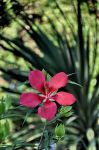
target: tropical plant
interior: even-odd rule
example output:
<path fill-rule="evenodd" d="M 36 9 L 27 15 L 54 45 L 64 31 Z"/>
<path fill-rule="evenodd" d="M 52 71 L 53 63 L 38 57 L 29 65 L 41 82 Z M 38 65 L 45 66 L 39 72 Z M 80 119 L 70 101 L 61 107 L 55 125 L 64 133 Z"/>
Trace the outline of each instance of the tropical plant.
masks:
<path fill-rule="evenodd" d="M 17 20 L 20 25 L 22 30 L 24 30 L 30 37 L 32 41 L 36 43 L 37 49 L 40 49 L 39 54 L 38 54 L 29 47 L 25 45 L 24 41 L 22 37 L 18 37 L 13 39 L 0 35 L 1 40 L 0 45 L 3 50 L 10 52 L 18 58 L 23 58 L 28 65 L 29 69 L 36 68 L 41 69 L 39 70 L 45 69 L 48 73 L 52 75 L 56 73 L 62 71 L 68 74 L 74 73 L 69 77 L 74 85 L 72 88 L 70 84 L 65 90 L 70 90 L 77 98 L 77 102 L 74 107 L 74 111 L 77 117 L 71 124 L 66 123 L 66 133 L 68 136 L 65 141 L 65 146 L 69 146 L 74 143 L 76 143 L 77 150 L 81 149 L 82 150 L 92 147 L 95 149 L 98 149 L 99 143 L 98 135 L 99 131 L 98 119 L 99 115 L 99 85 L 97 81 L 99 77 L 99 70 L 98 63 L 99 55 L 98 46 L 99 48 L 98 41 L 98 20 L 94 15 L 93 19 L 95 23 L 93 25 L 94 36 L 93 41 L 91 39 L 92 29 L 88 21 L 86 21 L 82 12 L 82 7 L 80 0 L 78 0 L 76 4 L 72 2 L 72 8 L 74 9 L 75 15 L 73 16 L 76 21 L 76 27 L 64 12 L 61 7 L 56 0 L 55 1 L 54 6 L 51 6 L 53 11 L 56 22 L 49 16 L 44 12 L 42 12 L 42 16 L 46 16 L 46 18 L 50 26 L 52 36 L 47 34 L 46 33 L 46 26 L 45 28 L 37 22 L 33 21 L 33 18 L 29 18 L 26 13 L 20 13 L 20 19 Z M 10 80 L 12 78 L 20 82 L 25 82 L 27 79 L 27 75 L 28 71 L 25 72 L 17 66 L 17 69 L 13 69 L 10 64 L 10 67 L 6 68 L 0 67 L 1 71 L 4 73 L 3 76 L 6 80 L 8 75 Z M 62 24 L 57 15 L 54 11 L 55 7 L 59 12 L 61 16 L 63 20 Z M 6 88 L 7 91 L 19 93 L 21 91 L 15 90 L 17 89 Z M 56 25 L 58 19 L 61 28 L 60 31 Z M 82 86 L 78 88 L 77 84 Z M 87 24 L 87 27 L 83 26 Z M 69 31 L 70 35 L 67 34 Z M 4 89 L 6 87 L 1 87 Z"/>

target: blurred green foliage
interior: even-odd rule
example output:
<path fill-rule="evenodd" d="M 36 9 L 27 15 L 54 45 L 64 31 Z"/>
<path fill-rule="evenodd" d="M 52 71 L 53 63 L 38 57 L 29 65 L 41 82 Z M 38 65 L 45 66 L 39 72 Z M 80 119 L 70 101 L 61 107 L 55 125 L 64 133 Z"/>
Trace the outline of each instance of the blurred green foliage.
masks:
<path fill-rule="evenodd" d="M 11 120 L 10 120 L 7 118 L 3 118 L 3 116 L 6 112 L 7 114 L 8 109 L 12 108 L 11 107 L 11 98 L 9 96 L 5 96 L 7 97 L 0 99 L 0 143 L 4 143 L 7 139 L 7 136 L 9 136 L 10 132 L 12 129 L 12 125 Z"/>
<path fill-rule="evenodd" d="M 91 149 L 98 149 L 99 145 L 99 41 L 99 35 L 98 37 L 99 29 L 99 9 L 96 1 L 75 0 L 61 1 L 50 1 L 46 0 L 38 1 L 32 0 L 28 1 L 28 0 L 15 1 L 11 0 L 7 1 L 5 0 L 3 5 L 3 9 L 2 13 L 7 17 L 5 18 L 9 20 L 8 24 L 3 18 L 5 28 L 1 28 L 0 33 L 0 45 L 1 49 L 0 56 L 0 74 L 2 78 L 0 78 L 1 93 L 5 95 L 4 92 L 9 93 L 13 96 L 12 103 L 13 109 L 8 110 L 6 118 L 11 118 L 14 128 L 13 135 L 8 138 L 11 143 L 9 148 L 20 149 L 24 148 L 31 147 L 35 148 L 40 138 L 41 134 L 42 126 L 42 122 L 35 115 L 31 114 L 28 116 L 28 109 L 19 106 L 19 94 L 30 89 L 28 84 L 24 84 L 20 86 L 21 82 L 26 82 L 29 70 L 36 68 L 41 70 L 44 69 L 51 75 L 53 75 L 58 72 L 63 71 L 69 74 L 76 73 L 70 76 L 69 77 L 71 81 L 78 83 L 83 87 L 78 87 L 77 85 L 71 86 L 70 82 L 67 88 L 63 89 L 74 93 L 77 98 L 77 102 L 74 107 L 74 112 L 75 116 L 70 117 L 67 121 L 64 116 L 62 121 L 65 125 L 66 129 L 66 135 L 64 140 L 62 144 L 59 144 L 57 149 L 62 148 L 70 147 L 71 150 L 74 148 L 78 150 Z M 10 127 L 8 127 L 8 121 L 4 120 L 4 125 L 0 133 L 4 139 L 9 134 Z M 2 113 L 5 109 L 4 102 L 0 102 L 1 109 Z M 4 142 L 1 148 L 5 147 L 8 148 Z M 53 126 L 50 127 L 52 131 Z M 23 127 L 21 126 L 24 121 Z M 92 139 L 90 140 L 91 135 Z"/>

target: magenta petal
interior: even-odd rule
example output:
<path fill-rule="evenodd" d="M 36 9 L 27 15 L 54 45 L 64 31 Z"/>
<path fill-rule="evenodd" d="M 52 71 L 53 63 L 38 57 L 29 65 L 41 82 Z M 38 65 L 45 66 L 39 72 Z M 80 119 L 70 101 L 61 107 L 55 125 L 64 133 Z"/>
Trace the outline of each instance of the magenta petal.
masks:
<path fill-rule="evenodd" d="M 37 70 L 33 71 L 32 70 L 29 74 L 29 80 L 30 84 L 32 87 L 33 88 L 41 92 L 44 90 L 45 78 L 44 74 L 41 72 L 43 71 Z"/>
<path fill-rule="evenodd" d="M 33 108 L 37 106 L 37 105 L 41 103 L 41 99 L 40 98 L 37 94 L 29 92 L 30 93 L 25 93 L 21 94 L 20 99 L 20 104 L 27 107 Z"/>
<path fill-rule="evenodd" d="M 49 102 L 51 101 L 44 103 L 44 107 L 39 107 L 38 110 L 38 115 L 41 116 L 41 117 L 46 119 L 50 121 L 51 120 L 53 119 L 57 111 L 57 105 L 53 102 Z"/>
<path fill-rule="evenodd" d="M 68 81 L 68 76 L 63 72 L 59 72 L 61 73 L 58 73 L 51 78 L 48 82 L 49 90 L 53 92 L 54 91 L 60 88 L 65 86 L 66 85 Z"/>
<path fill-rule="evenodd" d="M 73 105 L 71 104 L 75 103 L 76 99 L 74 95 L 66 92 L 58 92 L 54 98 L 59 104 L 64 106 Z"/>

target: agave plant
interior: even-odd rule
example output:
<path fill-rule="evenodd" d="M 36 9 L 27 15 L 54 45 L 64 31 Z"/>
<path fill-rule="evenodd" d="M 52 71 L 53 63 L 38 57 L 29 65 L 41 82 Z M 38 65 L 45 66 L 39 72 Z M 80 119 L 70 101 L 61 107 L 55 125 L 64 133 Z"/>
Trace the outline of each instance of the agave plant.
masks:
<path fill-rule="evenodd" d="M 28 65 L 31 70 L 32 66 L 41 70 L 44 69 L 51 75 L 56 73 L 62 71 L 68 74 L 74 73 L 70 76 L 70 80 L 75 84 L 72 88 L 69 84 L 66 90 L 70 90 L 77 98 L 77 102 L 74 107 L 74 111 L 77 117 L 78 118 L 72 122 L 74 123 L 68 124 L 66 121 L 66 132 L 68 136 L 68 140 L 67 137 L 64 145 L 69 146 L 75 142 L 77 147 L 75 148 L 83 150 L 92 147 L 95 149 L 98 149 L 99 143 L 98 135 L 99 131 L 99 125 L 98 121 L 99 113 L 99 88 L 98 77 L 99 79 L 98 62 L 99 55 L 98 50 L 98 41 L 97 43 L 98 37 L 97 33 L 98 31 L 97 20 L 98 19 L 94 18 L 95 22 L 95 29 L 93 26 L 93 30 L 95 30 L 95 34 L 93 40 L 93 44 L 91 41 L 91 30 L 90 24 L 87 29 L 84 26 L 84 17 L 82 12 L 80 0 L 77 0 L 77 8 L 73 2 L 72 5 L 74 9 L 77 31 L 69 19 L 60 6 L 56 0 L 54 7 L 57 8 L 64 21 L 65 22 L 61 23 L 62 33 L 58 30 L 53 19 L 48 16 L 43 12 L 42 12 L 46 17 L 51 29 L 52 33 L 53 31 L 54 42 L 52 37 L 47 35 L 44 29 L 39 24 L 34 22 L 30 19 L 26 13 L 20 14 L 20 22 L 18 18 L 18 22 L 23 30 L 30 36 L 31 40 L 35 41 L 38 49 L 40 49 L 40 54 L 35 53 L 31 48 L 25 45 L 23 39 L 20 37 L 13 39 L 0 35 L 1 40 L 0 45 L 3 50 L 8 51 L 12 53 L 19 58 L 23 58 Z M 27 76 L 28 72 L 24 72 L 17 67 L 17 69 L 8 68 L 4 68 L 0 68 L 3 73 L 5 79 L 7 79 L 6 74 L 11 79 L 13 78 L 19 82 L 23 82 L 27 80 Z M 66 28 L 68 28 L 70 32 L 72 41 L 68 40 L 68 37 Z M 19 93 L 20 92 L 9 88 L 8 87 L 7 91 Z M 56 14 L 54 14 L 56 20 L 60 20 L 58 19 Z M 77 84 L 81 85 L 81 87 L 78 87 Z M 92 51 L 91 46 L 94 46 Z M 96 84 L 93 84 L 95 80 Z"/>

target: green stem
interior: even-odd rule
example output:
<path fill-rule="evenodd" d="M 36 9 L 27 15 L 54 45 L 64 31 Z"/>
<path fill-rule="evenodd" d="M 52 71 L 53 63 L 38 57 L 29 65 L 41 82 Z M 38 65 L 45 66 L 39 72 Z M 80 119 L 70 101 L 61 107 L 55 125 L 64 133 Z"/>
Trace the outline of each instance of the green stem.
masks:
<path fill-rule="evenodd" d="M 39 142 L 37 150 L 39 150 L 43 137 L 46 127 L 47 123 L 45 120 L 45 123 L 41 137 Z"/>

